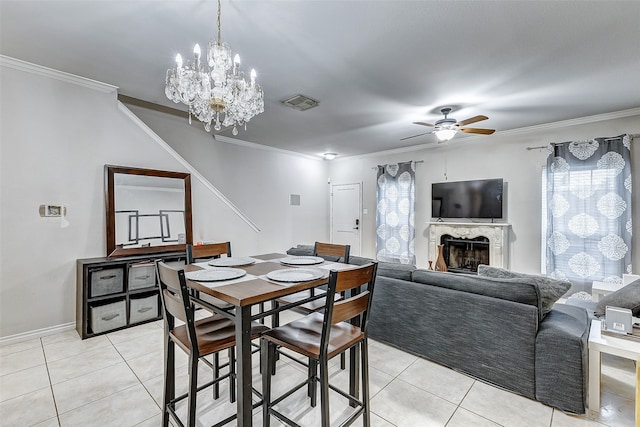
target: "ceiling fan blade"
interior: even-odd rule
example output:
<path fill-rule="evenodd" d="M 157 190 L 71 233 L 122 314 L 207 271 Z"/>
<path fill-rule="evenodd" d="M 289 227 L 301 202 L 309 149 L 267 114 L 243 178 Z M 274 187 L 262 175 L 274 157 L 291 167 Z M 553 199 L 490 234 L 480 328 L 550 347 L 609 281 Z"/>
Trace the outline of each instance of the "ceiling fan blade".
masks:
<path fill-rule="evenodd" d="M 422 122 L 412 122 L 415 124 L 421 125 L 429 127 L 435 127 L 435 125 L 433 124 Z"/>
<path fill-rule="evenodd" d="M 492 129 L 472 128 L 461 128 L 460 131 L 466 133 L 472 133 L 488 135 L 493 134 L 496 130 Z"/>
<path fill-rule="evenodd" d="M 432 133 L 433 132 L 425 132 L 427 133 L 422 133 L 417 135 L 409 136 L 410 137 L 401 138 L 400 141 L 401 141 L 417 137 L 425 135 Z"/>
<path fill-rule="evenodd" d="M 457 125 L 462 126 L 481 121 L 489 119 L 488 118 L 488 117 L 483 115 L 479 115 L 459 122 L 458 121 Z"/>

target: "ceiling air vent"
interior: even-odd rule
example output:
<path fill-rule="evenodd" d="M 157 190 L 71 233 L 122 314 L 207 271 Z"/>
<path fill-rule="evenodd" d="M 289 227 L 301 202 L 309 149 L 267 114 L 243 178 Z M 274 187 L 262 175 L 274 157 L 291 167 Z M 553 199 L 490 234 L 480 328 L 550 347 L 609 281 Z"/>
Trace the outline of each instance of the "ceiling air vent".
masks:
<path fill-rule="evenodd" d="M 318 101 L 304 95 L 299 94 L 282 101 L 283 104 L 299 111 L 304 111 L 314 107 L 320 103 Z"/>

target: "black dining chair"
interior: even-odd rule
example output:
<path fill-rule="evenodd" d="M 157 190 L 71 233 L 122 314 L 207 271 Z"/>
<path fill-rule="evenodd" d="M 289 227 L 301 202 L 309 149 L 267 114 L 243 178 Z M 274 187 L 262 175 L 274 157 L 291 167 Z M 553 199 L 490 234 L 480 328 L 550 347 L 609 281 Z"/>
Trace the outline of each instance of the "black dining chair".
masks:
<path fill-rule="evenodd" d="M 187 253 L 187 263 L 189 264 L 207 259 L 216 259 L 221 257 L 221 255 L 225 255 L 228 257 L 232 257 L 231 248 L 231 244 L 228 240 L 227 242 L 215 243 L 210 243 L 199 245 L 194 245 L 188 244 L 186 249 Z"/>
<path fill-rule="evenodd" d="M 279 410 L 274 407 L 301 388 L 307 386 L 311 406 L 315 407 L 317 403 L 317 383 L 320 387 L 321 413 L 321 426 L 326 427 L 330 426 L 329 389 L 334 390 L 349 400 L 351 406 L 357 408 L 342 425 L 349 425 L 362 414 L 364 427 L 370 425 L 368 358 L 368 317 L 373 295 L 377 266 L 375 262 L 348 270 L 330 272 L 326 305 L 324 313 L 315 312 L 285 325 L 263 332 L 261 340 L 261 354 L 263 390 L 263 426 L 268 427 L 272 415 L 285 424 L 294 426 L 298 425 Z M 271 394 L 271 386 L 272 376 L 268 368 L 273 366 L 278 345 L 308 358 L 308 376 L 306 380 L 273 400 Z M 360 348 L 360 363 L 362 384 L 362 396 L 359 400 L 356 391 L 352 394 L 339 389 L 329 383 L 328 362 L 332 358 L 351 348 Z M 337 293 L 351 291 L 349 297 L 337 301 L 333 298 Z M 351 371 L 352 379 L 358 378 L 358 373 Z M 320 376 L 316 375 L 319 364 Z"/>
<path fill-rule="evenodd" d="M 165 377 L 163 401 L 163 426 L 168 427 L 170 415 L 179 425 L 183 425 L 175 410 L 177 402 L 188 399 L 187 412 L 187 423 L 189 427 L 195 426 L 197 393 L 210 386 L 216 386 L 224 379 L 229 379 L 230 401 L 235 402 L 235 327 L 233 321 L 222 315 L 216 314 L 197 320 L 194 316 L 195 309 L 191 301 L 184 270 L 176 270 L 161 261 L 156 261 L 156 267 L 159 280 L 165 330 Z M 189 382 L 188 393 L 175 397 L 175 374 L 169 375 L 169 372 L 175 372 L 175 349 L 176 345 L 189 356 Z M 214 370 L 213 380 L 198 386 L 198 364 L 202 361 Z M 223 350 L 229 350 L 229 362 L 221 367 L 228 369 L 226 374 L 220 375 L 217 357 L 214 363 L 209 362 L 205 357 L 212 354 L 216 356 Z M 252 339 L 258 338 L 268 327 L 252 321 L 251 329 Z M 176 325 L 176 319 L 183 321 L 183 325 Z M 214 391 L 214 398 L 218 398 L 217 391 Z M 234 415 L 224 422 L 235 419 Z"/>
<path fill-rule="evenodd" d="M 323 258 L 328 261 L 339 262 L 349 264 L 350 245 L 333 244 L 329 243 L 315 242 L 313 255 Z M 298 302 L 319 294 L 326 294 L 323 289 L 312 289 L 299 292 L 281 297 L 274 302 L 274 308 L 283 305 Z M 325 298 L 320 298 L 295 307 L 294 309 L 306 314 L 324 310 L 326 303 Z M 275 313 L 272 317 L 272 326 L 277 327 L 280 323 L 279 313 Z M 346 365 L 346 359 L 344 353 L 341 356 L 341 369 L 345 369 Z M 336 300 L 345 297 L 341 293 L 335 295 Z"/>

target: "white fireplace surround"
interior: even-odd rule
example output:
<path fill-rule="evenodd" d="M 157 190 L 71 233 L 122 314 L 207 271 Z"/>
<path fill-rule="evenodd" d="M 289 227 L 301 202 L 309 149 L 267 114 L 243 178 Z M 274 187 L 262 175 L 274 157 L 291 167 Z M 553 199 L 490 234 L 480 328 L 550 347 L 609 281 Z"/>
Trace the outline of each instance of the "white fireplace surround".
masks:
<path fill-rule="evenodd" d="M 429 245 L 428 260 L 435 261 L 437 254 L 437 246 L 441 244 L 441 237 L 444 235 L 449 235 L 456 238 L 471 239 L 478 237 L 485 237 L 489 239 L 489 263 L 491 266 L 509 269 L 509 232 L 511 225 L 506 223 L 463 223 L 441 222 L 429 222 Z"/>

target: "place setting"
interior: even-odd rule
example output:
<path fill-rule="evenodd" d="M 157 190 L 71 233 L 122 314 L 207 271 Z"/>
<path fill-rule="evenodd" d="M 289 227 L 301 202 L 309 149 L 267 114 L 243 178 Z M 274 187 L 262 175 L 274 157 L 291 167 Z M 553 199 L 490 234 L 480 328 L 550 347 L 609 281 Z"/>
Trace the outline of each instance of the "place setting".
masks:
<path fill-rule="evenodd" d="M 319 268 L 311 267 L 302 267 L 298 268 L 275 270 L 266 274 L 265 277 L 270 280 L 282 284 L 291 284 L 311 281 L 323 278 L 328 276 L 328 271 Z"/>
<path fill-rule="evenodd" d="M 223 257 L 214 259 L 207 262 L 208 266 L 219 267 L 239 267 L 252 265 L 256 263 L 256 259 L 249 257 Z"/>
<path fill-rule="evenodd" d="M 285 265 L 298 266 L 303 266 L 316 265 L 324 263 L 326 261 L 322 258 L 317 256 L 288 256 L 281 259 L 280 262 Z"/>
<path fill-rule="evenodd" d="M 186 272 L 185 277 L 189 280 L 201 283 L 208 287 L 225 285 L 232 281 L 237 281 L 236 279 L 244 278 L 247 274 L 245 270 L 227 267 L 212 267 L 194 271 Z M 218 283 L 220 282 L 226 282 L 224 283 Z"/>

